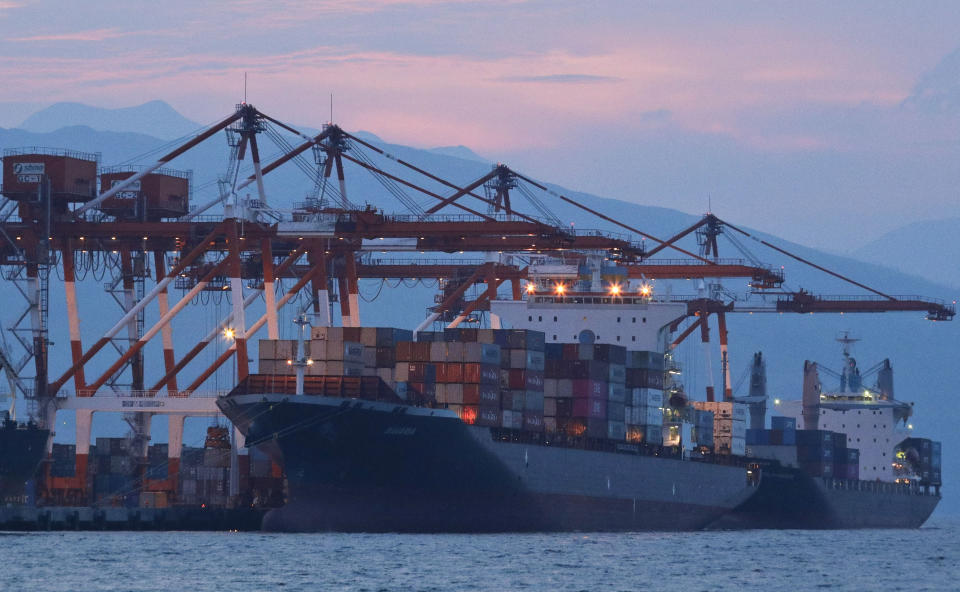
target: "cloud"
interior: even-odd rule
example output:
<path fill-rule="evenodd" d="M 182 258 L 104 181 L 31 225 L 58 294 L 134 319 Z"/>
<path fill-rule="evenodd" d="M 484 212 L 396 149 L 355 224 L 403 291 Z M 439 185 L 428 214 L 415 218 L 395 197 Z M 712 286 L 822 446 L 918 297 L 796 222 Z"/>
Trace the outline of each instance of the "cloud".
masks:
<path fill-rule="evenodd" d="M 536 83 L 559 84 L 588 84 L 621 82 L 624 79 L 618 77 L 583 74 L 554 74 L 550 75 L 522 76 L 505 76 L 494 79 L 499 82 L 518 83 Z"/>
<path fill-rule="evenodd" d="M 141 33 L 130 31 L 126 32 L 120 31 L 114 28 L 99 29 L 61 33 L 48 34 L 9 38 L 6 40 L 17 42 L 36 42 L 59 41 L 98 42 L 110 39 L 118 38 Z"/>

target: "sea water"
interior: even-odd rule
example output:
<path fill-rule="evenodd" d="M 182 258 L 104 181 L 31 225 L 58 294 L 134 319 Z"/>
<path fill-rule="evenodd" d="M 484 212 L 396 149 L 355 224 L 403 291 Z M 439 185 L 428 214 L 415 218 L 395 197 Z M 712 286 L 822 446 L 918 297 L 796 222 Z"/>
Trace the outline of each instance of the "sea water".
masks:
<path fill-rule="evenodd" d="M 590 533 L 466 535 L 198 533 L 190 532 L 86 532 L 0 533 L 0 591 L 245 591 L 249 590 L 448 591 L 489 590 L 604 591 L 666 590 L 679 592 L 706 591 L 881 590 L 885 591 L 960 590 L 960 518 L 944 517 L 916 530 L 698 532 L 694 533 Z"/>

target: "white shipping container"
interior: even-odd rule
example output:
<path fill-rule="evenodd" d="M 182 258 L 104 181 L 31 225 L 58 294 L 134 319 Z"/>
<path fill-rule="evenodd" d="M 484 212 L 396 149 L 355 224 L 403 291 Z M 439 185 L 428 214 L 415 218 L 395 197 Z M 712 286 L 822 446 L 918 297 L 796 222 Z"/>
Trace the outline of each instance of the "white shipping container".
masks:
<path fill-rule="evenodd" d="M 328 342 L 324 340 L 312 339 L 310 343 L 309 357 L 315 360 L 327 360 L 327 352 Z"/>
<path fill-rule="evenodd" d="M 398 362 L 395 366 L 395 370 L 394 377 L 397 382 L 405 382 L 409 381 L 409 362 Z"/>

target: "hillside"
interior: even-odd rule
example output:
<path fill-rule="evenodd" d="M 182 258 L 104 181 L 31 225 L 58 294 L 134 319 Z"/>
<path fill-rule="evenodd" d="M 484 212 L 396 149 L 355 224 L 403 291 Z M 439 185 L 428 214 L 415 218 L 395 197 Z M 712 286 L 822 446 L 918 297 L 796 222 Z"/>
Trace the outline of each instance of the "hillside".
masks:
<path fill-rule="evenodd" d="M 960 289 L 960 246 L 955 239 L 957 230 L 960 225 L 960 216 L 938 220 L 927 220 L 909 224 L 886 234 L 851 253 L 854 257 L 896 269 L 900 271 Z"/>

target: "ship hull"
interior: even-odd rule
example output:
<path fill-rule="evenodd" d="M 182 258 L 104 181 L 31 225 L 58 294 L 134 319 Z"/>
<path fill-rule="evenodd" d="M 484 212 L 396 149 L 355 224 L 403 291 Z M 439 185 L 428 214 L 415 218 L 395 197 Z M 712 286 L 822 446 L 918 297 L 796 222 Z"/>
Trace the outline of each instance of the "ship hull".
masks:
<path fill-rule="evenodd" d="M 35 427 L 23 427 L 10 422 L 0 425 L 0 502 L 7 504 L 20 504 L 26 501 L 27 482 L 34 477 L 45 454 L 49 431 Z"/>
<path fill-rule="evenodd" d="M 504 442 L 491 428 L 466 425 L 451 412 L 352 399 L 264 394 L 231 396 L 220 401 L 221 408 L 247 438 L 248 445 L 260 445 L 284 465 L 289 485 L 289 503 L 265 516 L 265 530 L 306 531 L 490 532 L 590 530 L 700 530 L 756 493 L 744 468 L 595 450 L 586 450 L 522 442 L 520 432 Z"/>
<path fill-rule="evenodd" d="M 797 469 L 781 468 L 764 469 L 764 475 L 757 494 L 715 523 L 712 528 L 747 529 L 851 529 L 874 528 L 918 528 L 924 524 L 940 501 L 939 495 L 925 494 L 892 484 L 851 480 L 837 480 L 812 477 Z"/>

